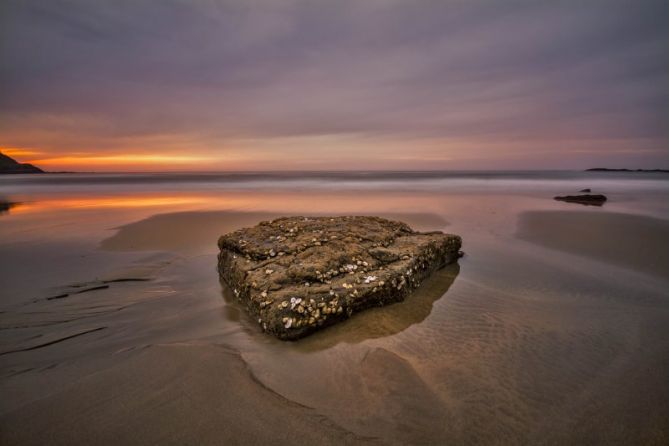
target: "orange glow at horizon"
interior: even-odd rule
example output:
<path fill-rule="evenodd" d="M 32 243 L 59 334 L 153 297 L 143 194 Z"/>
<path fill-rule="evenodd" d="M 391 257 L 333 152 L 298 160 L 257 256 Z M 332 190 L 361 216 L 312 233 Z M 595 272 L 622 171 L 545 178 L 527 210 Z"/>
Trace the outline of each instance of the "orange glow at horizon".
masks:
<path fill-rule="evenodd" d="M 68 156 L 49 158 L 33 159 L 28 162 L 40 165 L 72 165 L 79 166 L 83 165 L 94 166 L 111 166 L 115 165 L 124 166 L 130 165 L 159 164 L 196 164 L 214 160 L 210 157 L 198 156 L 168 155 L 120 154 L 118 155 L 99 155 Z"/>
<path fill-rule="evenodd" d="M 2 147 L 0 150 L 2 153 L 13 158 L 15 157 L 28 156 L 34 156 L 41 155 L 44 153 L 37 150 L 18 148 L 12 148 Z"/>

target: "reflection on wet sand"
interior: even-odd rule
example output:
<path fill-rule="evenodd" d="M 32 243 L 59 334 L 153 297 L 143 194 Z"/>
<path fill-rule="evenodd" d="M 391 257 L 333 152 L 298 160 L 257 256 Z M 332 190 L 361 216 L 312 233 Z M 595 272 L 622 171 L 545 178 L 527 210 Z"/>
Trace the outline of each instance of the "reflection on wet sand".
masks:
<path fill-rule="evenodd" d="M 201 204 L 205 204 L 209 201 L 203 196 L 184 196 L 180 197 L 168 196 L 123 196 L 101 197 L 89 197 L 41 200 L 23 204 L 21 211 L 23 213 L 38 213 L 56 210 L 96 209 L 113 208 L 121 209 L 126 208 L 134 208 L 180 206 Z M 9 203 L 15 205 L 18 203 Z"/>
<path fill-rule="evenodd" d="M 343 323 L 332 326 L 311 335 L 297 342 L 286 343 L 297 351 L 306 352 L 328 349 L 340 343 L 357 344 L 367 340 L 390 336 L 400 333 L 415 324 L 419 324 L 430 315 L 434 302 L 443 297 L 455 280 L 460 270 L 459 264 L 454 263 L 436 272 L 422 283 L 405 301 L 382 307 L 369 309 L 354 315 Z M 237 307 L 237 309 L 226 313 L 232 322 L 237 322 L 241 319 L 245 321 L 245 328 L 250 332 L 261 332 L 258 326 L 245 312 L 226 283 L 221 280 L 222 295 L 228 305 Z M 240 319 L 240 313 L 244 314 Z"/>

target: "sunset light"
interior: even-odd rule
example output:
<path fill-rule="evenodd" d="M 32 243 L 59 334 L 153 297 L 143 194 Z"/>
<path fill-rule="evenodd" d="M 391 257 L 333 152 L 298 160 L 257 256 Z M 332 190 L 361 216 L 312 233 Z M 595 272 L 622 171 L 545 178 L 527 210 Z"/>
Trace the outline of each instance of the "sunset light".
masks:
<path fill-rule="evenodd" d="M 0 152 L 12 157 L 19 158 L 32 157 L 43 154 L 43 152 L 29 149 L 13 148 L 0 147 Z"/>
<path fill-rule="evenodd" d="M 669 445 L 669 0 L 0 0 L 0 445 L 125 445 L 363 446 Z"/>
<path fill-rule="evenodd" d="M 134 154 L 99 155 L 84 154 L 80 155 L 30 159 L 26 162 L 56 169 L 95 170 L 124 170 L 128 169 L 135 170 L 173 170 L 177 168 L 187 169 L 192 168 L 201 169 L 205 163 L 217 160 L 213 157 L 199 156 Z"/>

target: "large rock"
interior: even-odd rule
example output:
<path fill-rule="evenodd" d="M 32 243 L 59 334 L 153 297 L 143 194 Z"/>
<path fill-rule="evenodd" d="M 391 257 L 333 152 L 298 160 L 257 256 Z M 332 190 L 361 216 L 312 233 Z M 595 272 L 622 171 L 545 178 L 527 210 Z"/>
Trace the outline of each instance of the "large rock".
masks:
<path fill-rule="evenodd" d="M 344 217 L 291 217 L 262 222 L 255 227 L 238 230 L 219 238 L 219 274 L 237 297 L 257 320 L 263 330 L 285 340 L 297 339 L 332 324 L 343 321 L 355 313 L 374 306 L 379 306 L 404 300 L 433 271 L 457 260 L 460 255 L 461 240 L 459 236 L 436 232 L 422 233 L 414 231 L 406 224 L 377 217 L 348 216 Z"/>

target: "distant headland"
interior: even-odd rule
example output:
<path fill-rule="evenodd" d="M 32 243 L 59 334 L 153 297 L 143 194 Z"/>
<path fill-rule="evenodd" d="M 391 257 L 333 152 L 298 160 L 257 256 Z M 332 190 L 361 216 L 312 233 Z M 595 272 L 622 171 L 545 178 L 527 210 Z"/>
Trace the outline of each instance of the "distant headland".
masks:
<path fill-rule="evenodd" d="M 0 152 L 0 174 L 13 174 L 36 173 L 45 173 L 43 170 L 31 164 L 25 163 L 20 163 L 8 156 Z"/>
<path fill-rule="evenodd" d="M 585 170 L 588 172 L 633 172 L 660 173 L 669 173 L 669 169 L 628 169 L 600 168 L 590 168 Z"/>

